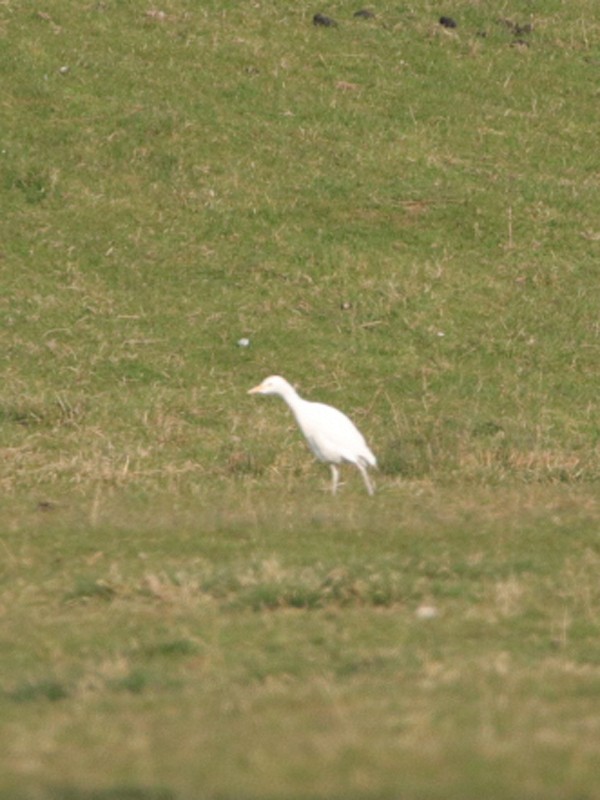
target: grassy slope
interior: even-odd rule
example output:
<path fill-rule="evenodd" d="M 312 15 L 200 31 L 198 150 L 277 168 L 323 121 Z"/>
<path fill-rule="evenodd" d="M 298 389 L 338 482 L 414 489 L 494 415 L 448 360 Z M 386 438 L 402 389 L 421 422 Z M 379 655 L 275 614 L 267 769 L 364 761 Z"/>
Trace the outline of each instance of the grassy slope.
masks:
<path fill-rule="evenodd" d="M 350 2 L 328 7 L 339 29 L 314 28 L 309 3 L 165 3 L 163 20 L 138 3 L 55 3 L 0 6 L 0 69 L 3 81 L 0 159 L 3 388 L 0 409 L 1 549 L 3 788 L 7 797 L 121 797 L 128 786 L 132 797 L 333 796 L 404 796 L 596 797 L 598 654 L 598 287 L 597 61 L 600 32 L 592 1 L 560 2 L 454 3 L 457 32 L 442 30 L 434 3 L 381 4 L 376 20 L 355 20 Z M 335 504 L 322 492 L 328 476 L 311 462 L 284 408 L 244 395 L 249 385 L 280 370 L 308 394 L 341 406 L 360 422 L 381 461 L 377 497 L 369 505 L 354 475 Z M 441 615 L 426 623 L 414 614 L 421 604 L 435 605 Z M 521 44 L 505 20 L 535 25 Z"/>

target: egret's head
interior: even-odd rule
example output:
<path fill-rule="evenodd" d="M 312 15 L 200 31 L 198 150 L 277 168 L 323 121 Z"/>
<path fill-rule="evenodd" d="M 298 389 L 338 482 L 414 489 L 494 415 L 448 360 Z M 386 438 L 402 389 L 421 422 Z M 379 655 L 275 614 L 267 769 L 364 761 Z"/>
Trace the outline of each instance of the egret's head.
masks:
<path fill-rule="evenodd" d="M 258 385 L 252 388 L 247 392 L 250 394 L 275 395 L 283 396 L 290 387 L 290 385 L 282 376 L 269 376 Z"/>

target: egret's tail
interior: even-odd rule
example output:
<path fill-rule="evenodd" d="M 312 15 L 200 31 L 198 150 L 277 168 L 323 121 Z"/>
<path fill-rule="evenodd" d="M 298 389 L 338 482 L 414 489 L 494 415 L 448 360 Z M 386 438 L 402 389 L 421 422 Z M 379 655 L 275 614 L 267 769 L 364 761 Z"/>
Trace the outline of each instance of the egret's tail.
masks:
<path fill-rule="evenodd" d="M 363 466 L 370 466 L 376 469 L 377 465 L 377 460 L 375 456 L 369 448 L 365 446 L 364 451 L 359 455 L 358 460 Z"/>

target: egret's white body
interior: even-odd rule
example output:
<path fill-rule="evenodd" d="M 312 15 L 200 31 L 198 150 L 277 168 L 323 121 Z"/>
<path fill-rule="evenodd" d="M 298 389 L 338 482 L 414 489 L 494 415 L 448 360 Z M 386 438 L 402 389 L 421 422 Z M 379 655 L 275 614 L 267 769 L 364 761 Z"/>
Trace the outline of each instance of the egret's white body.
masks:
<path fill-rule="evenodd" d="M 367 466 L 377 467 L 376 458 L 367 445 L 363 436 L 349 418 L 336 408 L 322 403 L 308 401 L 300 397 L 291 384 L 281 376 L 270 376 L 257 386 L 249 390 L 249 393 L 279 396 L 285 401 L 292 411 L 301 430 L 311 450 L 317 459 L 330 465 L 332 476 L 332 493 L 336 493 L 339 480 L 339 465 L 343 462 L 353 463 L 360 472 L 369 494 L 373 494 L 373 487 L 367 472 Z"/>

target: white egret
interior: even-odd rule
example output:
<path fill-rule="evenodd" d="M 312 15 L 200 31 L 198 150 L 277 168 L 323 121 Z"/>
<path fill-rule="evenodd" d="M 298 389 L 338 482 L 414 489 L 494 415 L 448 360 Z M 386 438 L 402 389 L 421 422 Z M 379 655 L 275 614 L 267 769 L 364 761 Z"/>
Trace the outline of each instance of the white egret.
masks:
<path fill-rule="evenodd" d="M 249 390 L 248 394 L 276 395 L 282 398 L 291 409 L 310 449 L 318 460 L 329 464 L 332 475 L 332 494 L 336 493 L 339 480 L 339 465 L 343 462 L 349 462 L 357 467 L 365 483 L 368 492 L 371 496 L 374 490 L 367 471 L 368 466 L 376 467 L 377 463 L 376 458 L 367 445 L 364 438 L 349 418 L 335 407 L 321 403 L 308 401 L 300 397 L 290 383 L 281 376 L 270 376 L 257 386 Z"/>

